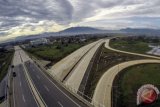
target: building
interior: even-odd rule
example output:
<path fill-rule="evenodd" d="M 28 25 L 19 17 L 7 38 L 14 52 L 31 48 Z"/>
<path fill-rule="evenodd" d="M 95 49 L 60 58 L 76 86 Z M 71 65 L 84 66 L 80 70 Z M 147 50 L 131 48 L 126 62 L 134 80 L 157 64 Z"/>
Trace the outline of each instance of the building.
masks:
<path fill-rule="evenodd" d="M 41 38 L 39 39 L 38 39 L 30 41 L 30 45 L 35 46 L 42 45 L 49 44 L 49 40 L 45 38 Z"/>

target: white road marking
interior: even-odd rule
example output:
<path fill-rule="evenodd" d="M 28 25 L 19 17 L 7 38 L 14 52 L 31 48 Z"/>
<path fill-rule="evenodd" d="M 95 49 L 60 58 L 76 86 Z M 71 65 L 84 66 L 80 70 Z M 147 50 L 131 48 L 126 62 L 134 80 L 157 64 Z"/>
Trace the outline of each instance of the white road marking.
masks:
<path fill-rule="evenodd" d="M 20 75 L 21 74 L 18 74 L 19 78 L 21 78 Z M 18 69 L 17 72 L 19 72 Z"/>
<path fill-rule="evenodd" d="M 44 87 L 49 93 L 49 90 L 47 86 L 45 84 Z"/>
<path fill-rule="evenodd" d="M 16 107 L 15 100 L 15 85 L 14 87 L 15 83 L 13 79 L 13 97 L 14 103 L 14 107 Z"/>
<path fill-rule="evenodd" d="M 24 95 L 22 94 L 23 101 L 26 102 Z"/>
<path fill-rule="evenodd" d="M 20 83 L 20 88 L 22 85 L 21 84 L 21 80 Z"/>
<path fill-rule="evenodd" d="M 35 76 L 39 79 L 40 79 L 40 76 L 38 75 Z"/>
<path fill-rule="evenodd" d="M 58 104 L 62 107 L 64 106 L 58 101 Z"/>

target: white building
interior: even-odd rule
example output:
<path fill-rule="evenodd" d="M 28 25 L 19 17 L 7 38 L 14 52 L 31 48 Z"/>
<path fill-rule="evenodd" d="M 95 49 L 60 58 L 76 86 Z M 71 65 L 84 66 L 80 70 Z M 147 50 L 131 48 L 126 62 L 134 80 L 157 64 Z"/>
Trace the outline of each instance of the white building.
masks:
<path fill-rule="evenodd" d="M 159 55 L 160 57 L 160 46 L 159 45 L 157 46 L 149 45 L 150 48 L 153 48 L 148 52 L 146 53 L 148 54 Z"/>
<path fill-rule="evenodd" d="M 33 46 L 42 45 L 50 43 L 48 42 L 50 41 L 45 38 L 41 38 L 39 39 L 38 39 L 30 41 L 30 44 Z"/>

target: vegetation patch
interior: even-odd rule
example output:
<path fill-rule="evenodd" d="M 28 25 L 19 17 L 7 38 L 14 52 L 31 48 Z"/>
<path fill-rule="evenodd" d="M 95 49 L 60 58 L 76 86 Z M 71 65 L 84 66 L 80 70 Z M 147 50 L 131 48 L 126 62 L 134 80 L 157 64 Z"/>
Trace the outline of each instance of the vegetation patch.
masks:
<path fill-rule="evenodd" d="M 110 44 L 111 47 L 115 49 L 121 50 L 129 52 L 139 53 L 144 54 L 152 49 L 152 48 L 149 47 L 150 42 L 153 42 L 148 40 L 149 39 L 139 38 L 140 37 L 134 38 L 128 37 L 126 38 L 119 38 L 111 39 Z"/>
<path fill-rule="evenodd" d="M 52 44 L 54 45 L 45 46 L 41 46 L 33 48 L 28 49 L 27 51 L 31 53 L 40 58 L 51 61 L 55 61 L 61 59 L 61 58 L 69 53 L 70 53 L 76 49 L 77 49 L 82 45 L 78 44 L 74 44 L 64 45 L 63 46 L 59 44 Z"/>
<path fill-rule="evenodd" d="M 4 78 L 6 74 L 7 74 L 8 68 L 12 60 L 13 54 L 15 52 L 11 51 L 9 52 L 0 52 L 0 81 Z"/>
<path fill-rule="evenodd" d="M 113 107 L 160 107 L 160 99 L 159 99 L 153 104 L 146 106 L 137 106 L 136 103 L 137 92 L 140 87 L 145 84 L 151 84 L 155 85 L 159 90 L 160 88 L 160 64 L 140 64 L 142 65 L 137 65 L 130 67 L 127 68 L 123 70 L 117 75 L 115 80 L 114 80 L 112 93 Z"/>

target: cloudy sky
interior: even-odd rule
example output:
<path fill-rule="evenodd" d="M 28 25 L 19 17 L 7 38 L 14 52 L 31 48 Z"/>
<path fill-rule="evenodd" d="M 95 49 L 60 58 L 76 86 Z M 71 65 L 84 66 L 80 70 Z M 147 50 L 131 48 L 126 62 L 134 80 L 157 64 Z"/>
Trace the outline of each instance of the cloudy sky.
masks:
<path fill-rule="evenodd" d="M 136 28 L 151 28 L 160 29 L 160 0 L 0 0 L 0 41 L 4 41 L 23 35 L 37 34 L 43 32 L 56 32 L 64 29 L 69 27 L 78 26 L 91 26 L 106 29 L 117 29 L 129 27 Z"/>

